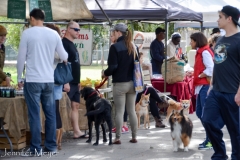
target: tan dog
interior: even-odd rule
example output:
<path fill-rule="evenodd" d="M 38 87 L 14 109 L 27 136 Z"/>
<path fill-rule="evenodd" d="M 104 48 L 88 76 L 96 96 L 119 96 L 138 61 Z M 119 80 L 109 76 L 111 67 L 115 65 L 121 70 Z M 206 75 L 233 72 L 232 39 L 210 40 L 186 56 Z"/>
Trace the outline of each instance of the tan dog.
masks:
<path fill-rule="evenodd" d="M 168 99 L 169 106 L 167 110 L 166 122 L 167 121 L 168 123 L 168 120 L 174 109 L 174 111 L 176 111 L 180 112 L 183 108 L 183 114 L 188 116 L 189 114 L 189 109 L 191 102 L 191 100 L 180 100 L 180 102 L 177 102 L 170 99 L 169 101 Z"/>
<path fill-rule="evenodd" d="M 148 107 L 149 103 L 150 93 L 148 95 L 142 94 L 141 97 L 140 101 L 136 104 L 136 112 L 138 120 L 138 128 L 140 128 L 140 118 L 143 114 L 144 118 L 144 127 L 146 130 L 146 123 L 148 123 L 148 128 L 150 128 L 149 116 L 149 112 Z"/>

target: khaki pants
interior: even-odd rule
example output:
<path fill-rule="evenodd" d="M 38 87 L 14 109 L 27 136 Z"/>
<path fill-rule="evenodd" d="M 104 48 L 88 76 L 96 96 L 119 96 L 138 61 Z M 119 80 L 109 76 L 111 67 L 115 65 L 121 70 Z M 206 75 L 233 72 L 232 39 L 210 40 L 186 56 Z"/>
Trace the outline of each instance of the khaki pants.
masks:
<path fill-rule="evenodd" d="M 116 138 L 117 140 L 120 139 L 121 135 L 121 130 L 123 123 L 123 118 L 125 107 L 126 105 L 127 113 L 128 113 L 131 127 L 132 134 L 132 138 L 135 139 L 136 139 L 137 129 L 137 118 L 135 110 L 135 103 L 136 93 L 134 89 L 133 81 L 129 81 L 131 82 L 114 83 L 113 86 L 113 101 L 114 99 L 116 118 L 115 117 L 116 129 Z"/>

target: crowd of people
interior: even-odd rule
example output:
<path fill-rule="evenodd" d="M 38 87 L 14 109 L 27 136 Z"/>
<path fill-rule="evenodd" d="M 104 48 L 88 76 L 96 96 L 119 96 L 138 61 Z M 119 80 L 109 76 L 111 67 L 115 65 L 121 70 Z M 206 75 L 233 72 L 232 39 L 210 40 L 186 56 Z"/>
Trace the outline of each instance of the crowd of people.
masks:
<path fill-rule="evenodd" d="M 61 40 L 59 28 L 55 25 L 49 24 L 45 27 L 43 23 L 45 16 L 44 12 L 39 9 L 33 9 L 30 13 L 30 21 L 31 27 L 23 31 L 20 42 L 17 63 L 18 85 L 21 89 L 24 85 L 24 94 L 28 109 L 28 116 L 30 129 L 32 137 L 29 150 L 21 156 L 41 156 L 42 151 L 56 153 L 57 149 L 61 149 L 61 140 L 56 139 L 61 134 L 62 122 L 59 110 L 59 101 L 62 97 L 62 91 L 66 91 L 71 101 L 71 120 L 73 128 L 73 139 L 88 137 L 79 129 L 78 120 L 78 111 L 80 100 L 80 76 L 81 70 L 79 54 L 73 42 L 78 37 L 80 29 L 79 24 L 73 21 L 69 22 L 66 28 L 66 33 Z M 220 160 L 227 159 L 226 150 L 221 129 L 226 125 L 231 139 L 232 149 L 231 159 L 240 160 L 240 125 L 239 120 L 240 92 L 239 84 L 240 78 L 240 34 L 237 27 L 240 13 L 237 8 L 230 6 L 224 6 L 220 12 L 218 22 L 219 28 L 214 28 L 209 40 L 203 33 L 199 32 L 191 34 L 190 39 L 191 48 L 196 50 L 195 62 L 193 75 L 194 79 L 194 91 L 197 96 L 196 111 L 196 115 L 200 120 L 206 132 L 206 140 L 197 147 L 200 149 L 214 149 L 213 160 Z M 129 142 L 133 143 L 137 143 L 137 118 L 135 110 L 135 106 L 142 94 L 146 94 L 150 93 L 150 102 L 149 106 L 152 114 L 155 120 L 155 126 L 159 128 L 165 127 L 159 114 L 157 103 L 162 103 L 165 101 L 160 98 L 154 88 L 145 85 L 142 92 L 136 93 L 134 86 L 133 74 L 135 55 L 135 48 L 138 55 L 137 59 L 143 67 L 142 58 L 143 54 L 139 53 L 138 49 L 132 42 L 132 35 L 131 31 L 125 23 L 118 23 L 112 28 L 110 37 L 112 44 L 109 50 L 108 63 L 108 67 L 103 73 L 102 77 L 112 76 L 113 90 L 113 97 L 115 108 L 115 119 L 116 127 L 111 130 L 117 133 L 113 144 L 121 144 L 120 138 L 122 132 L 128 132 L 127 121 L 127 114 L 129 117 L 131 132 L 131 138 Z M 168 57 L 182 58 L 182 51 L 180 46 L 181 34 L 177 32 L 173 33 L 166 47 L 162 41 L 165 37 L 165 30 L 159 27 L 155 31 L 156 37 L 150 45 L 150 51 L 152 74 L 161 74 L 161 67 L 164 60 Z M 61 85 L 54 84 L 54 69 L 59 62 L 71 62 L 73 80 L 67 84 Z M 5 48 L 4 43 L 6 39 L 7 32 L 6 28 L 0 25 L 0 83 L 5 80 L 7 85 L 10 85 L 11 78 L 7 76 L 3 71 L 5 56 Z M 40 105 L 40 101 L 46 118 L 45 125 L 45 135 L 44 150 L 41 146 L 41 138 Z M 21 79 L 25 63 L 26 61 L 26 72 L 25 79 Z M 225 36 L 220 36 L 220 28 L 226 31 Z M 164 47 L 167 48 L 167 54 L 164 53 Z"/>

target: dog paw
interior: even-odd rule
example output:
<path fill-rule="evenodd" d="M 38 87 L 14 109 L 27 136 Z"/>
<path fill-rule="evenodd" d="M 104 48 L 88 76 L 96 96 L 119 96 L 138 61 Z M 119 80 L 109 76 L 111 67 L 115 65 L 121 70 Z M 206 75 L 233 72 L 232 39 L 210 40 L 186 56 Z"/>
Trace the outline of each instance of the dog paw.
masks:
<path fill-rule="evenodd" d="M 98 143 L 97 142 L 92 145 L 94 146 L 98 146 Z"/>
<path fill-rule="evenodd" d="M 188 152 L 188 148 L 186 146 L 184 149 L 185 152 Z"/>
<path fill-rule="evenodd" d="M 86 142 L 87 143 L 91 143 L 91 140 L 88 139 Z"/>
<path fill-rule="evenodd" d="M 178 152 L 178 149 L 176 148 L 173 149 L 174 152 Z"/>
<path fill-rule="evenodd" d="M 103 142 L 107 142 L 108 140 L 107 139 L 103 139 Z"/>

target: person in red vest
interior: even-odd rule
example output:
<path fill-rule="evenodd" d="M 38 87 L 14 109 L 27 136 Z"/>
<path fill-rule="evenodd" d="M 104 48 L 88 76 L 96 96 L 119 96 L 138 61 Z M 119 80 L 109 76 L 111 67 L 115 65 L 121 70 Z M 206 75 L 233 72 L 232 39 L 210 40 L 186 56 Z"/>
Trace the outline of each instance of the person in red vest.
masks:
<path fill-rule="evenodd" d="M 194 33 L 190 36 L 191 40 L 190 44 L 192 48 L 192 49 L 196 49 L 195 63 L 194 68 L 194 74 L 193 72 L 194 78 L 195 94 L 197 95 L 196 112 L 197 117 L 202 121 L 202 117 L 203 107 L 205 103 L 205 100 L 207 96 L 207 92 L 209 88 L 210 84 L 210 77 L 212 76 L 214 64 L 213 61 L 213 57 L 214 55 L 211 49 L 208 44 L 208 41 L 204 34 L 200 32 L 195 32 L 197 33 Z M 207 133 L 206 135 L 206 139 L 203 143 L 199 144 L 199 145 L 198 149 L 203 150 L 208 149 L 212 149 L 212 145 L 209 139 Z"/>

